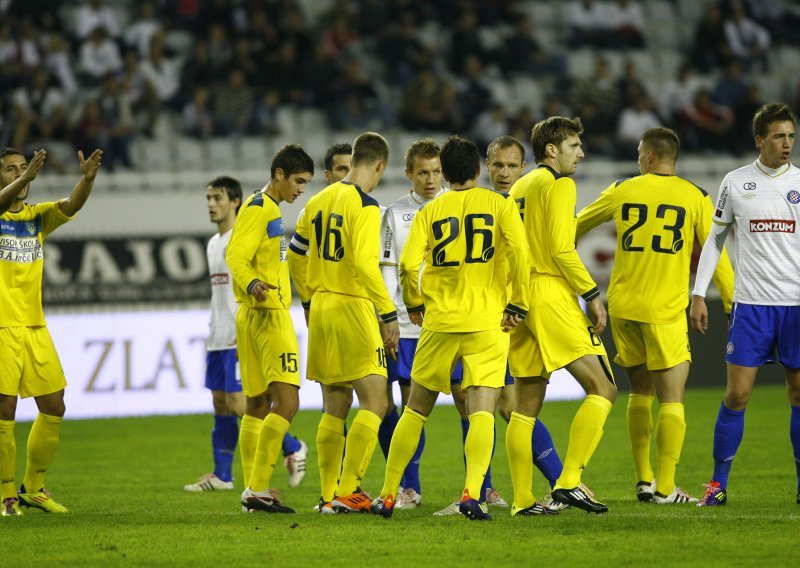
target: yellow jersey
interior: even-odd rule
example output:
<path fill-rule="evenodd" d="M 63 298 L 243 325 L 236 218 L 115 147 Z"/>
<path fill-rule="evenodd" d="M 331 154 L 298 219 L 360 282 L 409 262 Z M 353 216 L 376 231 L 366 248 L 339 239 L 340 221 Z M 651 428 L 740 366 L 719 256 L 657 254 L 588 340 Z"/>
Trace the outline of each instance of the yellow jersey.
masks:
<path fill-rule="evenodd" d="M 0 215 L 0 295 L 2 302 L 0 309 L 0 327 L 29 327 L 46 325 L 42 306 L 43 252 L 44 239 L 57 228 L 71 219 L 62 212 L 57 202 L 45 202 L 32 205 L 25 204 L 22 210 L 16 213 L 6 212 Z"/>
<path fill-rule="evenodd" d="M 425 311 L 423 328 L 430 331 L 455 333 L 485 331 L 499 328 L 504 311 L 523 317 L 528 313 L 529 262 L 524 230 L 514 202 L 505 194 L 479 187 L 474 188 L 446 192 L 426 204 L 415 217 L 400 259 L 400 275 L 404 301 L 410 313 Z M 511 291 L 507 304 L 508 293 L 509 272 Z M 420 268 L 424 259 L 424 267 L 420 278 Z M 505 259 L 499 256 L 505 250 Z"/>
<path fill-rule="evenodd" d="M 646 174 L 616 182 L 602 192 L 598 199 L 579 213 L 577 231 L 578 238 L 597 225 L 611 220 L 615 222 L 618 238 L 608 294 L 610 316 L 648 323 L 669 323 L 682 315 L 688 305 L 690 265 L 695 238 L 704 243 L 710 230 L 714 208 L 707 193 L 690 182 L 677 176 L 660 174 Z M 733 290 L 733 272 L 728 256 L 724 253 L 717 267 L 714 280 L 722 296 L 726 311 L 730 312 Z"/>
<path fill-rule="evenodd" d="M 383 281 L 379 265 L 380 233 L 380 209 L 377 201 L 356 185 L 347 181 L 340 181 L 329 186 L 309 200 L 297 224 L 296 231 L 288 248 L 293 253 L 289 257 L 293 279 L 304 306 L 308 306 L 315 292 L 330 292 L 373 301 L 382 320 L 386 323 L 397 320 L 397 312 Z"/>
<path fill-rule="evenodd" d="M 577 192 L 575 183 L 571 178 L 558 174 L 548 166 L 540 164 L 537 168 L 522 177 L 512 186 L 510 193 L 519 207 L 530 249 L 532 278 L 543 276 L 563 278 L 575 292 L 588 301 L 599 295 L 599 290 L 581 260 L 575 248 L 576 220 L 575 220 Z"/>
<path fill-rule="evenodd" d="M 233 279 L 234 294 L 237 302 L 254 309 L 289 309 L 291 301 L 291 292 L 287 259 L 287 246 L 282 225 L 282 217 L 278 203 L 263 191 L 259 191 L 247 198 L 238 213 L 226 252 L 226 261 Z M 278 287 L 268 290 L 266 301 L 260 302 L 248 292 L 257 279 Z"/>

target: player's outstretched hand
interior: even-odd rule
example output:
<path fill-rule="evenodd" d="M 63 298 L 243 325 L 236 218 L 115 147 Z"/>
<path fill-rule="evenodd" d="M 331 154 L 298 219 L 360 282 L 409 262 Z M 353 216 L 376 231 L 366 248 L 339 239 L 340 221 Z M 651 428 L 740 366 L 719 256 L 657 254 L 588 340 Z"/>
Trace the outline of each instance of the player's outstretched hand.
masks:
<path fill-rule="evenodd" d="M 28 164 L 26 170 L 21 177 L 25 179 L 28 183 L 34 180 L 37 175 L 41 170 L 44 164 L 47 155 L 46 150 L 42 149 L 34 152 L 34 156 Z"/>
<path fill-rule="evenodd" d="M 277 289 L 277 286 L 263 281 L 257 280 L 252 286 L 250 290 L 250 294 L 254 296 L 257 301 L 261 302 L 266 301 L 268 292 L 271 289 Z"/>
<path fill-rule="evenodd" d="M 703 296 L 692 295 L 692 298 L 690 310 L 690 317 L 693 329 L 699 333 L 704 334 L 708 328 L 708 310 Z"/>
<path fill-rule="evenodd" d="M 604 305 L 600 297 L 598 296 L 589 302 L 588 307 L 593 316 L 594 322 L 593 320 L 595 330 L 598 335 L 604 330 L 607 324 L 607 313 Z"/>
<path fill-rule="evenodd" d="M 501 323 L 501 327 L 504 332 L 508 332 L 510 331 L 523 321 L 522 318 L 517 315 L 504 312 L 503 317 Z"/>
<path fill-rule="evenodd" d="M 84 159 L 84 155 L 82 151 L 78 151 L 78 156 L 80 163 L 80 172 L 89 180 L 93 180 L 96 176 L 100 166 L 103 153 L 101 149 L 96 149 L 89 157 L 88 159 Z"/>
<path fill-rule="evenodd" d="M 409 318 L 412 324 L 417 325 L 415 326 L 421 327 L 423 323 L 424 319 L 424 311 L 418 311 L 420 312 L 409 313 Z"/>
<path fill-rule="evenodd" d="M 384 346 L 388 355 L 394 360 L 397 361 L 397 349 L 399 342 L 399 324 L 397 320 L 389 323 L 380 322 L 380 330 L 381 336 L 384 342 Z"/>

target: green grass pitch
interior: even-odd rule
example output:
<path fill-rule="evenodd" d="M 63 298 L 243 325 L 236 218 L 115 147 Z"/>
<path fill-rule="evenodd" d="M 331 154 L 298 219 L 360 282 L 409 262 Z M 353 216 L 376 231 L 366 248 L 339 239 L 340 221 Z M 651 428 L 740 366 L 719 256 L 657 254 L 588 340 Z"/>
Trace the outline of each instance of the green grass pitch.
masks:
<path fill-rule="evenodd" d="M 181 487 L 210 470 L 210 416 L 157 417 L 65 422 L 56 460 L 47 481 L 56 498 L 72 510 L 69 515 L 49 515 L 29 509 L 23 517 L 0 519 L 1 566 L 325 566 L 582 565 L 796 565 L 800 509 L 796 502 L 796 476 L 788 434 L 789 407 L 782 387 L 757 387 L 747 413 L 745 438 L 733 467 L 727 507 L 711 509 L 638 503 L 625 423 L 626 394 L 621 394 L 606 425 L 605 435 L 583 479 L 610 508 L 608 515 L 594 516 L 573 509 L 553 517 L 512 519 L 506 509 L 492 509 L 494 521 L 474 524 L 461 517 L 434 517 L 430 514 L 457 498 L 463 482 L 460 427 L 453 406 L 436 408 L 427 426 L 427 446 L 422 460 L 423 507 L 414 511 L 397 511 L 390 521 L 367 515 L 320 516 L 312 511 L 319 494 L 314 439 L 319 411 L 300 411 L 291 430 L 310 444 L 309 473 L 300 488 L 288 490 L 285 470 L 279 465 L 272 484 L 284 492 L 285 502 L 299 511 L 294 515 L 241 514 L 238 503 L 239 491 L 189 495 Z M 695 496 L 701 494 L 700 484 L 710 478 L 713 426 L 722 391 L 690 390 L 687 399 L 687 435 L 677 482 Z M 563 457 L 569 424 L 578 402 L 547 403 L 542 414 Z M 498 420 L 497 451 L 492 463 L 495 486 L 509 502 L 512 494 L 504 445 L 505 422 Z M 375 495 L 382 484 L 384 460 L 378 448 L 365 480 L 365 489 Z M 23 452 L 30 424 L 17 425 L 18 480 L 24 469 Z M 534 486 L 538 498 L 545 492 L 544 479 L 538 476 Z"/>

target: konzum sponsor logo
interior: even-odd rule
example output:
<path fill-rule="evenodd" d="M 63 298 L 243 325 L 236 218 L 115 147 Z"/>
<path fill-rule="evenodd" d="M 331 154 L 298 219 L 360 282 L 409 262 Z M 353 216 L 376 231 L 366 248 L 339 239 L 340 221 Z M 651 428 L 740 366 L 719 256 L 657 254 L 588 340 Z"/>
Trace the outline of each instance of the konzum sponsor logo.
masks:
<path fill-rule="evenodd" d="M 796 225 L 796 220 L 750 220 L 750 232 L 772 232 L 795 233 Z"/>

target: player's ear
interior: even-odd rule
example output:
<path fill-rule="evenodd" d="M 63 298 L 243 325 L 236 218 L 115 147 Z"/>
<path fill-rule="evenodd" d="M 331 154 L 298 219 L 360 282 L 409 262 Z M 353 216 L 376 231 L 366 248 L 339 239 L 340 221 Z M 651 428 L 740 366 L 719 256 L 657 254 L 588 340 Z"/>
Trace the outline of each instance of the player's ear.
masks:
<path fill-rule="evenodd" d="M 554 144 L 550 143 L 548 143 L 545 148 L 545 153 L 548 158 L 555 158 L 556 156 L 556 148 Z"/>
<path fill-rule="evenodd" d="M 283 169 L 279 167 L 275 170 L 274 180 L 279 181 L 283 181 L 285 178 L 285 173 Z"/>

